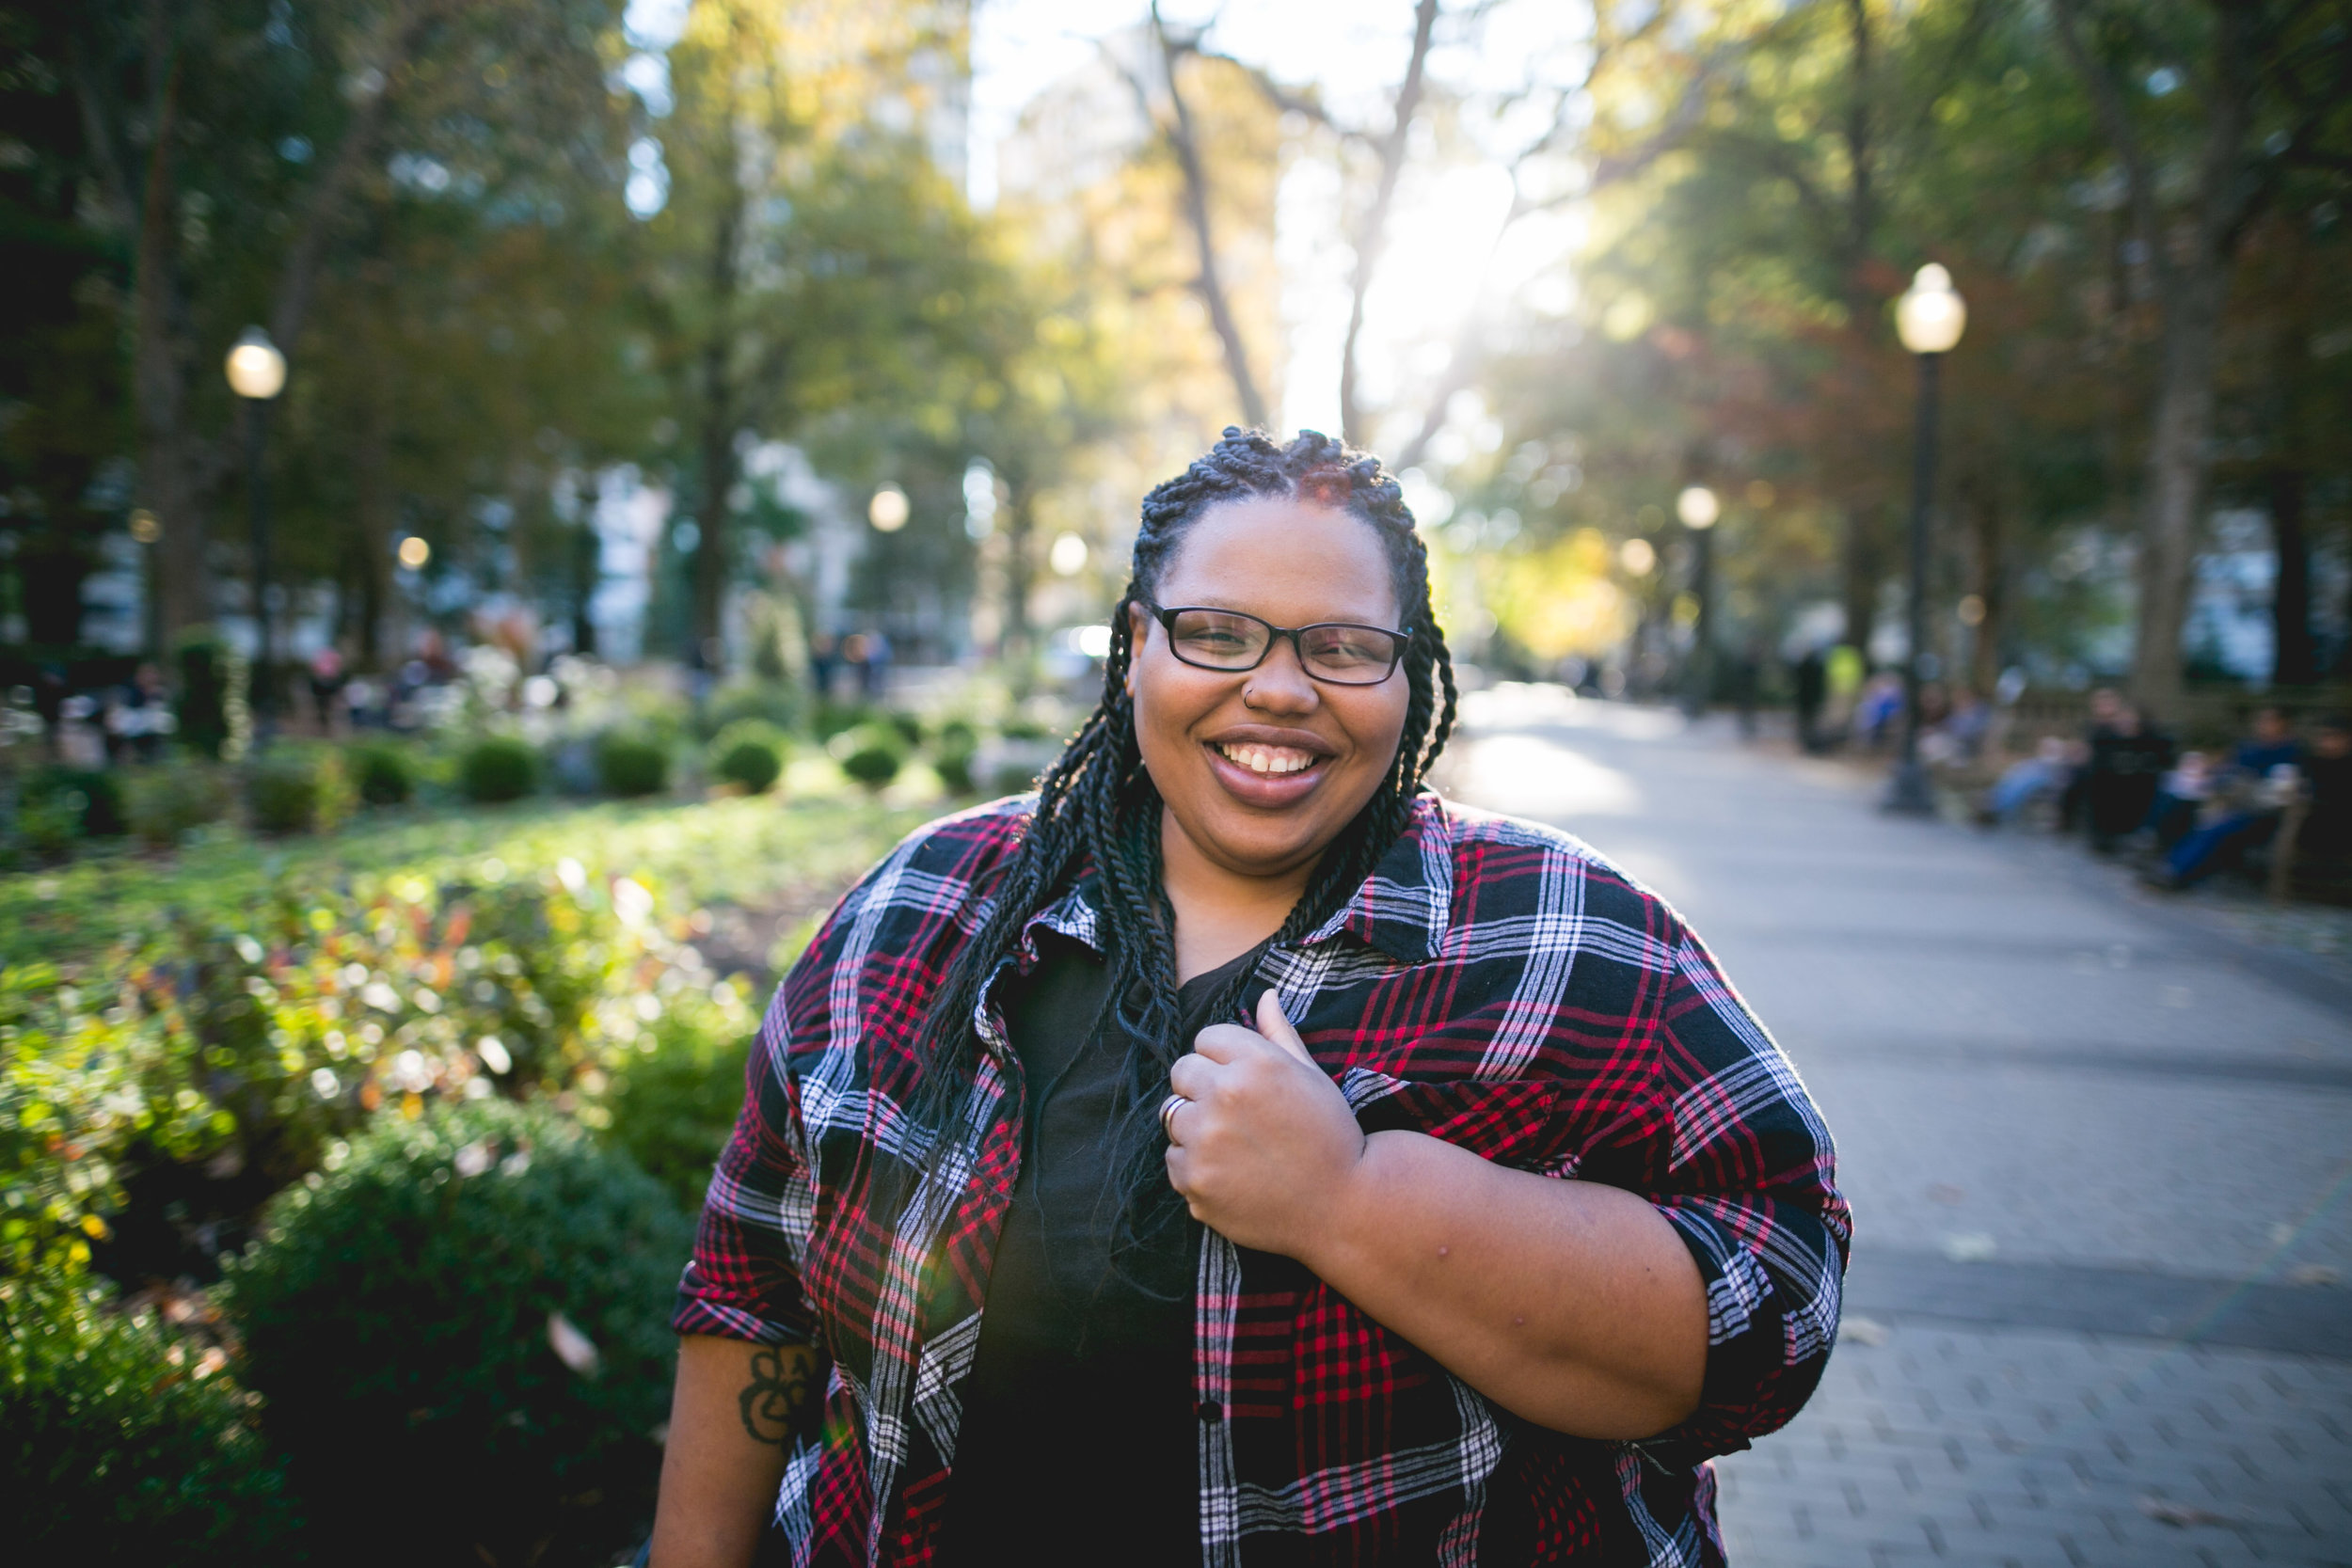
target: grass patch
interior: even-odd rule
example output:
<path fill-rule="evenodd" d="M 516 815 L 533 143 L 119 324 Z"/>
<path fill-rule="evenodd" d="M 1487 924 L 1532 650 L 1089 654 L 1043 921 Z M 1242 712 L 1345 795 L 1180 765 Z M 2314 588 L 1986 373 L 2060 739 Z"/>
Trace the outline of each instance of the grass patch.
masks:
<path fill-rule="evenodd" d="M 880 800 L 845 791 L 691 802 L 522 802 L 512 806 L 376 816 L 326 837 L 266 844 L 223 832 L 166 856 L 119 854 L 90 858 L 55 870 L 0 877 L 0 963 L 72 962 L 111 951 L 140 948 L 174 914 L 231 923 L 278 891 L 317 885 L 359 887 L 407 875 L 436 882 L 461 877 L 489 880 L 548 871 L 568 857 L 595 875 L 628 875 L 659 894 L 667 912 L 711 905 L 763 905 L 794 889 L 845 885 L 907 832 L 943 807 L 936 800 L 913 801 L 898 791 Z"/>

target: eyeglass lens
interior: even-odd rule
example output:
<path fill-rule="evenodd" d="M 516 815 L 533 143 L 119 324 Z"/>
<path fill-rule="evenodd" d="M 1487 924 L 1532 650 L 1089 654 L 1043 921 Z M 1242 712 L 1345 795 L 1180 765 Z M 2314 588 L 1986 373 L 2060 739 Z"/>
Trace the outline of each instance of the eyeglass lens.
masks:
<path fill-rule="evenodd" d="M 1302 628 L 1296 636 L 1302 663 L 1311 674 L 1337 683 L 1375 682 L 1386 677 L 1396 662 L 1398 637 L 1382 629 L 1344 625 L 1326 625 Z M 1171 630 L 1174 649 L 1184 660 L 1205 668 L 1238 671 L 1252 668 L 1264 657 L 1274 633 L 1268 626 L 1248 616 L 1200 610 L 1178 610 Z"/>

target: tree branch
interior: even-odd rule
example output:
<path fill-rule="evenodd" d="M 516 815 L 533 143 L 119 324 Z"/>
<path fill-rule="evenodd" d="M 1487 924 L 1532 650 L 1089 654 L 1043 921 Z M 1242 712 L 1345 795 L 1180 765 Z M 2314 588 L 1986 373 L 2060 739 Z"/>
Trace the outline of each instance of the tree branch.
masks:
<path fill-rule="evenodd" d="M 1412 51 L 1395 100 L 1391 129 L 1377 146 L 1378 178 L 1374 197 L 1357 231 L 1350 286 L 1350 314 L 1343 347 L 1340 386 L 1342 438 L 1353 442 L 1366 438 L 1359 393 L 1359 352 L 1368 293 L 1386 242 L 1387 225 L 1408 147 L 1410 129 L 1423 92 L 1426 63 L 1438 8 L 1438 0 L 1417 0 Z"/>
<path fill-rule="evenodd" d="M 2163 249 L 2153 170 L 2127 109 L 2121 86 L 2108 69 L 2090 54 L 2080 35 L 2083 0 L 2050 0 L 2054 28 L 2061 48 L 2090 93 L 2097 116 L 2125 172 L 2127 196 L 2135 230 L 2163 287 L 2169 291 L 2171 268 Z"/>

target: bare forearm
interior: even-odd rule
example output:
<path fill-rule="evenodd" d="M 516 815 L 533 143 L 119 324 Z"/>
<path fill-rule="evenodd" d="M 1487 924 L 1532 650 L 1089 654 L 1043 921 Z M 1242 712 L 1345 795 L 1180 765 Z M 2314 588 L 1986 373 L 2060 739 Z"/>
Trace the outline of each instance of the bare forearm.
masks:
<path fill-rule="evenodd" d="M 1708 1345 L 1706 1300 L 1699 1273 L 1671 1224 L 1647 1201 L 1615 1188 L 1511 1170 L 1421 1133 L 1386 1131 L 1368 1139 L 1356 1171 L 1301 1260 L 1352 1303 L 1506 1409 L 1544 1427 L 1580 1436 L 1626 1439 L 1653 1435 L 1696 1408 Z"/>
<path fill-rule="evenodd" d="M 811 1428 L 817 1416 L 818 1356 L 806 1346 L 769 1346 L 712 1337 L 682 1338 L 650 1560 L 651 1568 L 743 1568 L 751 1562 L 780 1482 L 791 1436 Z"/>

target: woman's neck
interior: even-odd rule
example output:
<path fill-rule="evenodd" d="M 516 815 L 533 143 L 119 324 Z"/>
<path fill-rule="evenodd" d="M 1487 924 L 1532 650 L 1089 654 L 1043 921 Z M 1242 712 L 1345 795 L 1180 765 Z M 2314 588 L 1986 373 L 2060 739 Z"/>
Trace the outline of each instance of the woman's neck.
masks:
<path fill-rule="evenodd" d="M 1264 878 L 1233 871 L 1207 858 L 1164 806 L 1162 828 L 1163 883 L 1177 917 L 1173 942 L 1180 984 L 1220 967 L 1275 934 L 1305 892 L 1315 867 L 1312 859 L 1295 869 Z"/>

